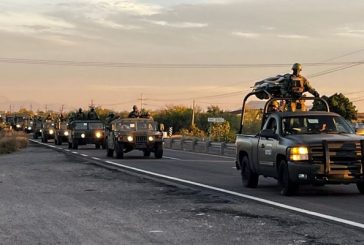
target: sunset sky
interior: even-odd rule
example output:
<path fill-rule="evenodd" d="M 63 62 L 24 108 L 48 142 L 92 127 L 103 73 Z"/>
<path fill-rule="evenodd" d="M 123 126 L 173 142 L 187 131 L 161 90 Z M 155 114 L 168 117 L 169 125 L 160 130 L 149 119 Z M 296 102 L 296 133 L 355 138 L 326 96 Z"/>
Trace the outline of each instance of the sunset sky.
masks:
<path fill-rule="evenodd" d="M 191 105 L 194 98 L 197 105 L 203 108 L 212 104 L 228 110 L 238 109 L 242 98 L 256 81 L 279 74 L 289 73 L 292 64 L 298 62 L 303 64 L 303 73 L 322 96 L 340 92 L 352 99 L 359 110 L 364 112 L 363 62 L 364 58 L 364 0 L 300 0 L 154 0 L 0 0 L 0 110 L 17 110 L 21 107 L 58 110 L 63 104 L 66 111 L 81 107 L 87 108 L 92 99 L 96 105 L 117 110 L 130 110 L 133 104 L 141 105 L 139 99 L 142 95 L 145 108 L 152 110 L 169 105 Z"/>

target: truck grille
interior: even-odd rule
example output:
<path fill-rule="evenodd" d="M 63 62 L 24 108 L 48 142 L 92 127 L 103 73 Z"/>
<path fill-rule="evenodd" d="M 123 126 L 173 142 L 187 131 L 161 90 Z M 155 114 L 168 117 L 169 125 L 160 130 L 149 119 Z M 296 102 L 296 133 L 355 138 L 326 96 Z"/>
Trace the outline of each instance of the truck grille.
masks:
<path fill-rule="evenodd" d="M 147 143 L 147 136 L 136 136 L 136 143 Z"/>
<path fill-rule="evenodd" d="M 360 174 L 362 167 L 362 157 L 361 142 L 331 142 L 323 141 L 322 144 L 314 144 L 310 145 L 312 160 L 315 164 L 323 164 L 326 173 L 336 170 L 349 170 L 353 174 Z"/>

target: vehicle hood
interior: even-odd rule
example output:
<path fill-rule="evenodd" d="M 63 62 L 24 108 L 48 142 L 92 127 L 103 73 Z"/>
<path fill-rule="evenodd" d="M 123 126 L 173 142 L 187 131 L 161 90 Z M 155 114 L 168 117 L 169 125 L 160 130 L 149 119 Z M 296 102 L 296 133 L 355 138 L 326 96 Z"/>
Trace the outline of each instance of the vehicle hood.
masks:
<path fill-rule="evenodd" d="M 353 134 L 328 134 L 322 133 L 324 134 L 319 134 L 299 135 L 293 135 L 285 136 L 286 139 L 298 144 L 310 144 L 323 143 L 321 142 L 325 140 L 328 141 L 340 141 L 338 142 L 347 141 L 357 141 L 364 140 L 364 136 L 361 136 Z"/>

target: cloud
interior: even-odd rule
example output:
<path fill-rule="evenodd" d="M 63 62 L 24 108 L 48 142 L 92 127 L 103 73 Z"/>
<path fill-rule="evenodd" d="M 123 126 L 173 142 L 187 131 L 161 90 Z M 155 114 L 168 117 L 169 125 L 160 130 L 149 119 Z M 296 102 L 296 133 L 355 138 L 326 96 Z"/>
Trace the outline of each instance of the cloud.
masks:
<path fill-rule="evenodd" d="M 141 29 L 141 27 L 140 26 L 132 25 L 125 25 L 117 23 L 113 21 L 108 20 L 101 18 L 93 18 L 93 20 L 94 22 L 106 27 L 114 29 L 129 30 Z"/>
<path fill-rule="evenodd" d="M 304 35 L 290 34 L 279 34 L 281 35 L 277 35 L 277 37 L 285 39 L 306 39 L 310 37 Z"/>
<path fill-rule="evenodd" d="M 162 26 L 168 27 L 181 28 L 203 28 L 208 26 L 208 24 L 207 23 L 203 23 L 187 22 L 175 22 L 159 21 L 147 20 L 147 22 L 157 25 Z"/>
<path fill-rule="evenodd" d="M 346 27 L 344 28 L 340 28 L 342 29 L 341 31 L 336 33 L 337 36 L 340 36 L 352 38 L 364 38 L 364 29 L 356 28 Z"/>
<path fill-rule="evenodd" d="M 163 7 L 159 5 L 154 4 L 140 3 L 134 0 L 80 0 L 88 4 L 93 4 L 104 10 L 113 12 L 117 11 L 118 12 L 122 12 L 127 13 L 132 15 L 145 16 L 150 16 L 161 13 L 163 9 Z"/>
<path fill-rule="evenodd" d="M 243 32 L 232 32 L 231 34 L 235 36 L 246 38 L 257 38 L 261 35 L 259 33 Z"/>
<path fill-rule="evenodd" d="M 0 30 L 11 32 L 30 34 L 35 33 L 43 33 L 47 32 L 56 33 L 70 33 L 68 32 L 76 27 L 74 25 L 61 19 L 44 15 L 31 13 L 22 13 L 9 12 L 0 14 Z"/>

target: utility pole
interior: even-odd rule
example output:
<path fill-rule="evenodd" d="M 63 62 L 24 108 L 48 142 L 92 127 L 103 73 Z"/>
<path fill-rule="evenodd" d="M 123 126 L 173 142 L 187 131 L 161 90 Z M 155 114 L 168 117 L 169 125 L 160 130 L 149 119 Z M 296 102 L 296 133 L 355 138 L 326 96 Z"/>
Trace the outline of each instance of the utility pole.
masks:
<path fill-rule="evenodd" d="M 140 111 L 142 111 L 143 105 L 143 94 L 141 94 L 141 96 L 139 100 L 140 100 Z"/>
<path fill-rule="evenodd" d="M 191 127 L 194 128 L 195 124 L 195 100 L 193 100 L 192 116 Z"/>

